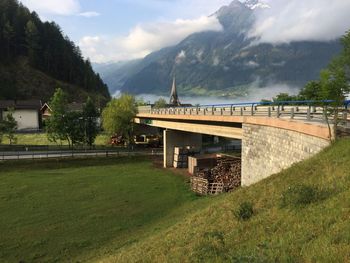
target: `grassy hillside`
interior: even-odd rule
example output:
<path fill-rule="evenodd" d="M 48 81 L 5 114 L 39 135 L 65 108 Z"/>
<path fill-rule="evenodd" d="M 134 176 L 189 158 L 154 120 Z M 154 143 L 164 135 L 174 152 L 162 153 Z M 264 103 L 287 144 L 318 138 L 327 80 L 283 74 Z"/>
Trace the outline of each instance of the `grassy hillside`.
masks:
<path fill-rule="evenodd" d="M 34 162 L 0 162 L 0 262 L 85 262 L 87 258 L 100 256 L 101 251 L 113 254 L 118 248 L 135 242 L 163 229 L 167 228 L 183 216 L 201 207 L 209 199 L 200 199 L 190 192 L 184 183 L 184 178 L 177 176 L 170 172 L 157 169 L 153 167 L 150 161 L 143 158 L 127 158 L 115 159 L 104 159 L 60 160 Z"/>
<path fill-rule="evenodd" d="M 5 88 L 0 91 L 0 98 L 7 99 L 38 99 L 43 101 L 43 103 L 48 101 L 54 93 L 56 88 L 60 87 L 69 94 L 69 100 L 77 102 L 85 102 L 88 96 L 92 97 L 96 102 L 100 102 L 103 104 L 109 99 L 99 93 L 91 91 L 89 92 L 80 87 L 65 82 L 59 81 L 40 71 L 35 69 L 28 64 L 28 58 L 22 57 L 9 64 L 0 64 L 0 81 L 3 78 L 12 80 L 8 84 L 8 89 Z"/>
<path fill-rule="evenodd" d="M 208 206 L 200 211 L 195 211 L 184 219 L 180 220 L 177 224 L 165 230 L 161 230 L 147 238 L 136 243 L 125 246 L 112 256 L 108 253 L 103 257 L 99 257 L 96 261 L 109 262 L 350 262 L 350 140 L 342 140 L 317 156 L 250 187 L 241 189 L 233 193 L 214 198 Z M 253 203 L 254 214 L 248 221 L 240 220 L 235 216 L 240 204 L 246 201 Z"/>

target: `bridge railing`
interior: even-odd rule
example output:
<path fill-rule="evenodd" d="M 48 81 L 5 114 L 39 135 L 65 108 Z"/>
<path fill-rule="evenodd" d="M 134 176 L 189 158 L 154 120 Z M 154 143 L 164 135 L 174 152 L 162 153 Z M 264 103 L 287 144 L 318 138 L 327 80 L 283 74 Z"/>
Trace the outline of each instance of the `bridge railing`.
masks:
<path fill-rule="evenodd" d="M 139 113 L 142 114 L 171 115 L 194 115 L 203 116 L 207 115 L 218 116 L 254 116 L 297 119 L 311 121 L 324 122 L 327 117 L 331 120 L 333 116 L 329 112 L 326 114 L 327 105 L 329 105 L 333 102 L 329 100 L 327 101 L 292 101 L 270 102 L 260 102 L 244 103 L 226 104 L 204 105 L 180 107 L 171 107 L 158 109 L 150 107 L 151 106 L 139 108 Z M 339 109 L 342 122 L 349 122 L 349 110 L 350 100 L 344 102 L 344 106 Z"/>

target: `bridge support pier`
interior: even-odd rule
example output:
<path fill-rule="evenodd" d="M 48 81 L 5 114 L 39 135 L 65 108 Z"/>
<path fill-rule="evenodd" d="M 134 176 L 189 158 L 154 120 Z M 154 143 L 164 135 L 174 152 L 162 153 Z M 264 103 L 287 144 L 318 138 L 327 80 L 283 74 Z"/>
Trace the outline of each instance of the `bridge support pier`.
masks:
<path fill-rule="evenodd" d="M 163 156 L 164 156 L 163 162 L 164 164 L 164 168 L 171 167 L 173 166 L 174 156 L 174 147 L 194 146 L 195 147 L 201 148 L 202 146 L 202 136 L 201 134 L 185 132 L 180 131 L 170 130 L 166 129 L 168 130 L 164 130 L 163 134 L 164 146 L 164 152 Z"/>

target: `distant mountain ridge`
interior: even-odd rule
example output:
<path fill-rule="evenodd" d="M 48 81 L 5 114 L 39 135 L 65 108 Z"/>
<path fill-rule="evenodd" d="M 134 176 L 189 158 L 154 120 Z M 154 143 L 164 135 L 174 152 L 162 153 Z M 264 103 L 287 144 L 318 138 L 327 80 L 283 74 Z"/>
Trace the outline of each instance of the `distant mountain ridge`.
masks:
<path fill-rule="evenodd" d="M 256 39 L 248 37 L 248 33 L 252 28 L 255 22 L 257 12 L 262 12 L 269 6 L 258 1 L 252 0 L 242 3 L 238 0 L 234 0 L 230 5 L 222 7 L 213 15 L 217 17 L 223 27 L 223 31 L 209 31 L 192 34 L 176 45 L 152 53 L 141 60 L 118 68 L 115 72 L 109 72 L 109 76 L 114 76 L 119 82 L 108 82 L 112 93 L 116 90 L 137 94 L 151 94 L 168 95 L 172 77 L 176 74 L 180 95 L 207 95 L 230 97 L 246 95 L 250 86 L 264 87 L 273 84 L 285 84 L 295 87 L 301 87 L 307 82 L 318 78 L 320 70 L 328 64 L 331 58 L 342 49 L 339 41 L 322 42 L 314 41 L 302 41 L 275 45 L 262 43 L 258 44 L 253 44 Z"/>

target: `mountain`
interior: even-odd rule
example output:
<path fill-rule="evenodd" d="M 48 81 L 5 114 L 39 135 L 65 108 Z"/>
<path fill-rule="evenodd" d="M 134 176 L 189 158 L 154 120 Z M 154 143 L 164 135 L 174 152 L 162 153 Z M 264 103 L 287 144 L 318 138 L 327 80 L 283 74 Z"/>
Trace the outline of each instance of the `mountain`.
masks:
<path fill-rule="evenodd" d="M 76 102 L 85 101 L 87 96 L 91 97 L 97 102 L 104 104 L 110 99 L 108 88 L 99 75 L 94 72 L 89 61 L 83 59 L 80 49 L 67 37 L 63 35 L 62 31 L 58 25 L 53 22 L 42 22 L 35 12 L 31 12 L 24 6 L 16 0 L 0 0 L 0 7 L 0 99 L 10 99 L 14 100 L 19 99 L 23 100 L 28 99 L 40 99 L 44 101 L 49 100 L 57 87 L 60 87 L 69 94 L 69 99 Z"/>
<path fill-rule="evenodd" d="M 113 81 L 110 84 L 125 92 L 137 94 L 148 93 L 163 95 L 168 95 L 173 75 L 176 75 L 180 94 L 193 95 L 209 95 L 230 97 L 246 95 L 252 87 L 263 87 L 282 84 L 300 88 L 307 82 L 318 78 L 320 70 L 328 64 L 331 58 L 341 50 L 340 41 L 321 42 L 313 41 L 304 41 L 275 45 L 263 43 L 257 44 L 257 39 L 249 37 L 248 33 L 254 25 L 258 13 L 263 11 L 270 6 L 255 0 L 250 0 L 244 3 L 236 0 L 229 5 L 221 8 L 213 15 L 217 17 L 224 30 L 218 32 L 210 31 L 192 34 L 177 45 L 152 53 L 134 65 L 132 73 L 123 67 L 114 72 L 115 77 L 123 82 L 122 86 L 120 81 L 116 86 Z M 123 74 L 124 78 L 119 78 L 119 74 Z"/>
<path fill-rule="evenodd" d="M 137 72 L 142 69 L 141 66 L 141 59 L 137 60 L 125 61 L 114 63 L 92 63 L 92 66 L 97 73 L 98 71 L 103 81 L 110 87 L 110 91 L 113 95 L 116 91 L 121 89 L 127 79 Z"/>

